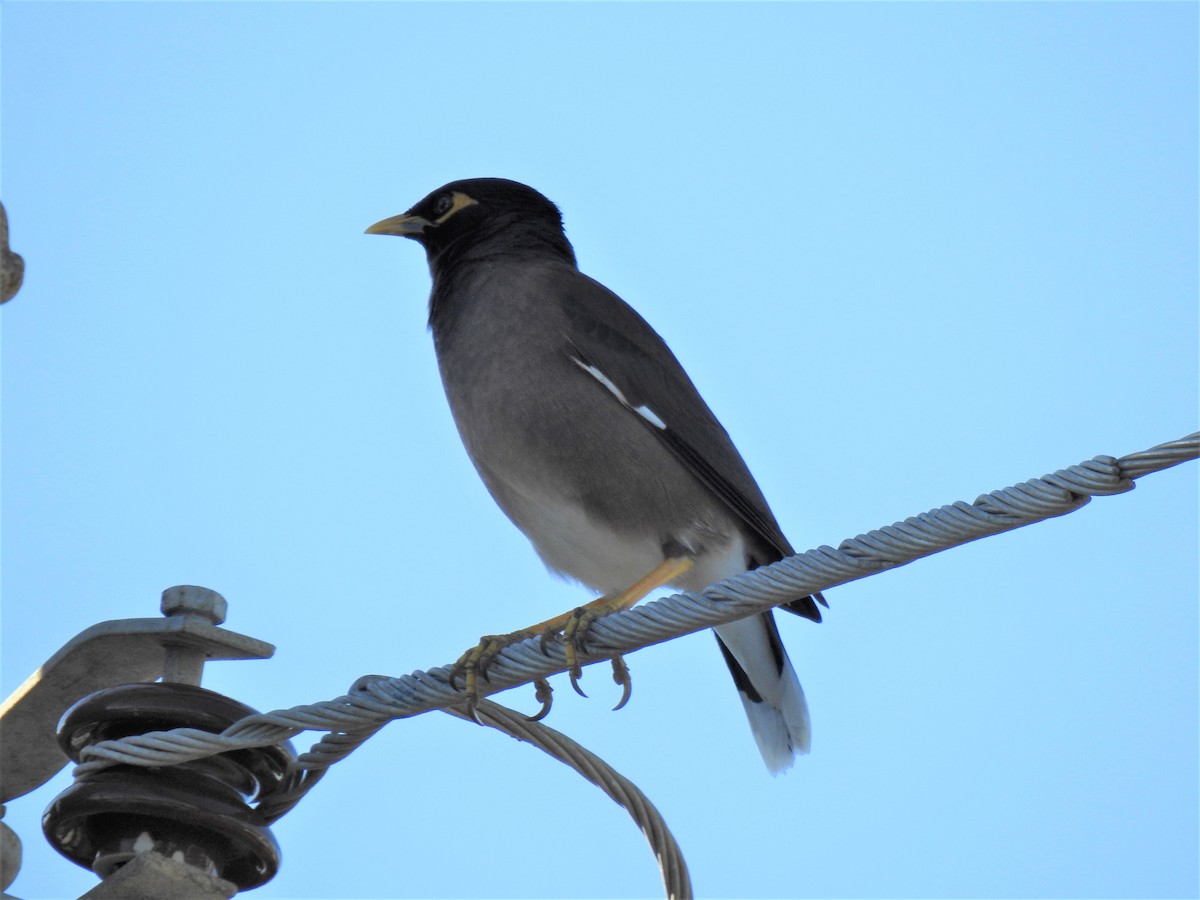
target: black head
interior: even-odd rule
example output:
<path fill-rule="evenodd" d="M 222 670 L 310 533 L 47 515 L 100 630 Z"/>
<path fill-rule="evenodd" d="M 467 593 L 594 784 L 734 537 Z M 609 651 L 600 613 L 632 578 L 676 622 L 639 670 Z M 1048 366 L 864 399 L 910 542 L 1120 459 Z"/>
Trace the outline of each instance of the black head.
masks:
<path fill-rule="evenodd" d="M 549 255 L 575 263 L 574 253 L 564 234 L 561 213 L 555 205 L 536 190 L 514 181 L 496 178 L 476 178 L 452 182 L 434 191 L 404 213 L 373 224 L 365 233 L 403 236 L 416 240 L 424 247 L 436 277 L 438 270 L 472 257 L 501 254 L 517 257 L 544 257 Z"/>

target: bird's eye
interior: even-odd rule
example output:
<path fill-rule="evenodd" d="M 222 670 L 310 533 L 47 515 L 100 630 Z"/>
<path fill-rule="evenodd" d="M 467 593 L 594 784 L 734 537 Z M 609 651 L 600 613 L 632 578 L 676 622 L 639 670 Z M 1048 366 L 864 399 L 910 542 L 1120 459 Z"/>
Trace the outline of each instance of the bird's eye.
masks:
<path fill-rule="evenodd" d="M 439 217 L 449 211 L 453 204 L 453 197 L 449 194 L 443 194 L 435 201 L 433 210 L 435 215 Z"/>

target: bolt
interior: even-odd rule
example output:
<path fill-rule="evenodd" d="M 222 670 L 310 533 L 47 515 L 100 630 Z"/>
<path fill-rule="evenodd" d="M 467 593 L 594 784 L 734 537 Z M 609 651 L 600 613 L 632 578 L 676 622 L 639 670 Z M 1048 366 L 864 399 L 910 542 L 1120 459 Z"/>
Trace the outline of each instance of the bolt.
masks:
<path fill-rule="evenodd" d="M 166 589 L 162 594 L 160 609 L 164 616 L 191 615 L 200 616 L 214 625 L 220 625 L 225 621 L 227 613 L 227 601 L 219 593 L 202 587 L 187 585 L 180 585 Z"/>
<path fill-rule="evenodd" d="M 167 589 L 163 592 L 160 608 L 164 615 L 170 617 L 194 615 L 205 620 L 215 627 L 226 621 L 227 602 L 219 593 L 202 587 L 187 585 L 179 585 Z M 207 655 L 204 649 L 181 644 L 165 644 L 163 681 L 200 686 L 203 667 Z"/>

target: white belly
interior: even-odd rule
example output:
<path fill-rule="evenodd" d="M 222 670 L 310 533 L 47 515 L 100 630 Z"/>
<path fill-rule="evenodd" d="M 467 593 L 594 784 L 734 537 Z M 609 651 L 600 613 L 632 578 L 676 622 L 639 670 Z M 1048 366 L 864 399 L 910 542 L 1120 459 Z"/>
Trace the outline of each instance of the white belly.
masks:
<path fill-rule="evenodd" d="M 578 507 L 540 503 L 540 498 L 524 497 L 519 510 L 513 510 L 514 520 L 530 540 L 543 562 L 552 570 L 577 580 L 601 594 L 619 591 L 630 586 L 653 569 L 663 558 L 661 543 L 657 536 L 620 534 L 587 518 Z"/>
<path fill-rule="evenodd" d="M 630 587 L 664 560 L 663 536 L 655 534 L 638 534 L 618 532 L 587 517 L 579 507 L 522 492 L 517 499 L 510 492 L 505 510 L 529 539 L 545 564 L 553 571 L 571 577 L 604 595 Z M 670 586 L 685 590 L 699 590 L 709 584 L 746 571 L 744 540 L 736 531 L 724 540 L 717 539 L 709 529 L 700 527 L 704 534 L 703 550 L 694 557 L 695 566 Z M 699 539 L 694 543 L 682 535 L 675 538 L 686 545 L 700 546 Z"/>

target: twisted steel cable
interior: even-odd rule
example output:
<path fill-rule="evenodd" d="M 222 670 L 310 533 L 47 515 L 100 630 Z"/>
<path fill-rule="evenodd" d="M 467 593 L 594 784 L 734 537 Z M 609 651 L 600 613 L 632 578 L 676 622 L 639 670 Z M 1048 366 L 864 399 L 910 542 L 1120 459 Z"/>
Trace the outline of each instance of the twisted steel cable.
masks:
<path fill-rule="evenodd" d="M 1130 491 L 1135 478 L 1200 457 L 1200 432 L 1117 459 L 1101 456 L 1053 474 L 980 496 L 972 505 L 960 501 L 844 541 L 836 548 L 822 546 L 710 586 L 700 593 L 679 593 L 597 620 L 589 630 L 587 662 L 598 661 L 753 614 L 808 594 L 871 575 L 964 543 L 1074 511 L 1094 497 Z M 177 729 L 97 743 L 83 750 L 80 775 L 118 764 L 168 765 L 231 750 L 272 744 L 311 729 L 330 732 L 299 757 L 299 767 L 317 769 L 336 763 L 388 721 L 465 703 L 462 693 L 449 685 L 449 665 L 397 677 L 369 676 L 358 680 L 349 693 L 333 700 L 247 717 L 218 735 L 192 729 Z M 543 649 L 536 637 L 502 649 L 481 685 L 481 693 L 491 694 L 566 670 L 561 642 L 552 641 Z"/>
<path fill-rule="evenodd" d="M 1135 479 L 1200 457 L 1200 432 L 1192 435 L 1119 458 L 1099 456 L 1045 476 L 982 495 L 970 504 L 959 501 L 843 541 L 837 548 L 822 546 L 694 592 L 677 593 L 597 620 L 589 629 L 585 663 L 595 662 L 750 615 L 810 594 L 894 568 L 952 547 L 1078 510 L 1093 498 L 1131 491 Z M 450 665 L 397 677 L 367 676 L 358 680 L 347 694 L 336 699 L 248 717 L 217 735 L 193 729 L 178 729 L 100 742 L 83 749 L 77 777 L 117 764 L 160 766 L 193 760 L 223 752 L 278 743 L 309 729 L 327 731 L 295 764 L 306 772 L 294 790 L 265 801 L 256 811 L 265 823 L 283 816 L 317 782 L 328 767 L 348 755 L 389 721 L 439 709 L 467 719 L 464 695 L 449 684 Z M 488 701 L 477 707 L 478 720 L 543 749 L 581 773 L 629 811 L 653 846 L 670 896 L 689 897 L 691 890 L 682 858 L 665 824 L 637 789 L 594 756 L 559 733 Z M 537 637 L 503 648 L 480 683 L 481 694 L 491 694 L 566 671 L 561 640 L 543 646 Z"/>

